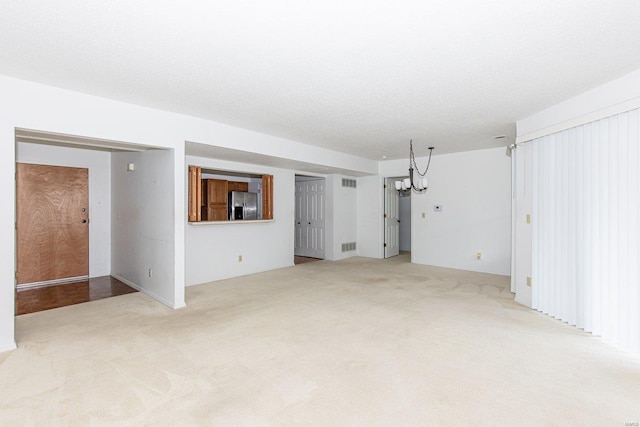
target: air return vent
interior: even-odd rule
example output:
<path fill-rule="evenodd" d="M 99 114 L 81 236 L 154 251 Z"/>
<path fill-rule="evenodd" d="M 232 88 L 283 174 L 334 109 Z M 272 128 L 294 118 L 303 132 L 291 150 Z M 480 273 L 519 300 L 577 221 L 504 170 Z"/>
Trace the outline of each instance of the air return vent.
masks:
<path fill-rule="evenodd" d="M 347 187 L 356 188 L 356 180 L 354 179 L 342 178 L 342 187 Z"/>
<path fill-rule="evenodd" d="M 342 246 L 342 252 L 345 252 L 352 251 L 356 250 L 356 242 L 351 242 L 347 243 L 343 243 Z"/>

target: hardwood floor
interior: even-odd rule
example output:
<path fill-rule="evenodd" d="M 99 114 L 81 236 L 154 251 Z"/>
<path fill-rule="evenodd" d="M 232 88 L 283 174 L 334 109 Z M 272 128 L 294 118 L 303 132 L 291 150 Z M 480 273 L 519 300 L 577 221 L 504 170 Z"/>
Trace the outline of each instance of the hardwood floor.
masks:
<path fill-rule="evenodd" d="M 294 265 L 297 265 L 312 262 L 316 261 L 320 261 L 322 259 L 306 257 L 298 256 L 294 256 Z"/>
<path fill-rule="evenodd" d="M 21 289 L 16 289 L 16 315 L 31 313 L 65 306 L 97 300 L 130 293 L 137 292 L 137 290 L 110 276 L 102 276 L 104 277 L 92 278 L 87 281 L 76 282 L 35 288 Z"/>

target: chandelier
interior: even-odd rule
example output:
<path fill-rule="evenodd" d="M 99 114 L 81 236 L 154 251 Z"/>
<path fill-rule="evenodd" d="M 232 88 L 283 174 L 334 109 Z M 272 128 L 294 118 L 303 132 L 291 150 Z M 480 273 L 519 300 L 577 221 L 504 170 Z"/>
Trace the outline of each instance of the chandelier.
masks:
<path fill-rule="evenodd" d="M 429 147 L 429 155 L 427 165 L 425 171 L 421 172 L 416 163 L 414 151 L 413 152 L 412 140 L 410 140 L 409 169 L 409 177 L 399 181 L 395 181 L 395 188 L 400 192 L 408 192 L 412 189 L 417 192 L 424 192 L 428 187 L 428 180 L 426 176 L 430 164 L 432 152 L 435 147 Z M 414 179 L 414 169 L 417 175 Z"/>

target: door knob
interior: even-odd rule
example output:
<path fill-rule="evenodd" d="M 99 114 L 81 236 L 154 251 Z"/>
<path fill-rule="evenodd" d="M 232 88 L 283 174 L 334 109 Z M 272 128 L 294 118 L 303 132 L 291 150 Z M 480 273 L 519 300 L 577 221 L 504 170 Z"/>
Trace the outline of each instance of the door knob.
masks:
<path fill-rule="evenodd" d="M 82 208 L 82 212 L 86 212 L 86 208 Z"/>

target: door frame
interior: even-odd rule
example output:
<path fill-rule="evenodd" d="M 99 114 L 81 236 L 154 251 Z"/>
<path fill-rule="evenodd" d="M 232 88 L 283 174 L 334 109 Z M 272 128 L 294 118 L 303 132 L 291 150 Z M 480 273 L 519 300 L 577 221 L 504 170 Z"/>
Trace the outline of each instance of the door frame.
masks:
<path fill-rule="evenodd" d="M 385 178 L 383 188 L 383 202 L 384 206 L 383 211 L 383 254 L 384 258 L 390 258 L 399 255 L 400 238 L 399 215 L 399 195 L 395 189 L 395 178 Z M 395 236 L 390 236 L 389 231 L 389 223 L 392 219 L 391 207 L 389 201 L 389 194 L 393 194 L 395 199 L 396 209 L 396 215 L 397 224 L 395 224 Z M 390 245 L 390 241 L 395 241 L 397 250 L 394 250 Z"/>
<path fill-rule="evenodd" d="M 386 244 L 387 240 L 387 218 L 388 212 L 386 192 L 387 190 L 387 186 L 392 186 L 389 188 L 395 188 L 395 182 L 407 178 L 407 176 L 399 176 L 395 177 L 383 177 L 382 211 L 383 215 L 382 224 L 382 239 L 383 237 L 382 259 L 390 258 L 399 254 L 401 245 L 401 239 L 400 226 L 398 226 L 398 234 L 397 238 L 398 246 L 398 254 L 387 256 L 387 248 Z M 401 214 L 400 201 L 400 197 L 412 197 L 413 195 L 411 191 L 407 196 L 400 196 L 398 193 L 398 220 L 400 221 Z M 411 212 L 409 212 L 409 226 L 411 229 Z"/>
<path fill-rule="evenodd" d="M 327 231 L 326 227 L 327 221 L 326 222 L 327 210 L 327 190 L 326 185 L 327 181 L 324 176 L 317 176 L 301 174 L 295 174 L 294 179 L 294 240 L 293 244 L 294 248 L 294 256 L 311 257 L 311 258 L 324 259 L 326 258 L 326 246 L 327 238 L 326 240 Z M 298 235 L 297 237 L 298 229 L 298 211 L 297 188 L 299 182 L 306 182 L 309 181 L 322 181 L 324 185 L 324 202 L 322 208 L 322 220 L 323 244 L 322 253 L 310 254 L 303 251 L 298 251 L 297 245 Z"/>
<path fill-rule="evenodd" d="M 54 164 L 23 162 L 16 162 L 16 223 L 15 246 L 16 250 L 15 267 L 16 274 L 15 287 L 21 289 L 59 284 L 84 280 L 88 280 L 90 273 L 90 252 L 89 248 L 90 242 L 89 211 L 90 190 L 89 183 L 89 167 L 66 166 Z M 82 183 L 83 191 L 85 194 L 85 199 L 81 209 L 72 216 L 74 221 L 83 221 L 77 225 L 86 228 L 82 240 L 87 240 L 83 243 L 87 251 L 83 254 L 74 254 L 83 256 L 83 263 L 86 268 L 86 274 L 80 275 L 51 278 L 44 280 L 31 281 L 24 283 L 19 283 L 20 277 L 20 273 L 19 269 L 21 257 L 28 256 L 19 250 L 20 246 L 20 239 L 19 234 L 21 227 L 26 228 L 30 228 L 28 224 L 20 224 L 21 218 L 19 214 L 20 210 L 20 191 L 21 185 L 19 180 L 21 165 L 26 174 L 26 168 L 32 167 L 55 168 L 59 171 L 66 170 L 76 170 L 85 175 Z M 56 263 L 60 260 L 57 258 L 52 262 Z"/>

